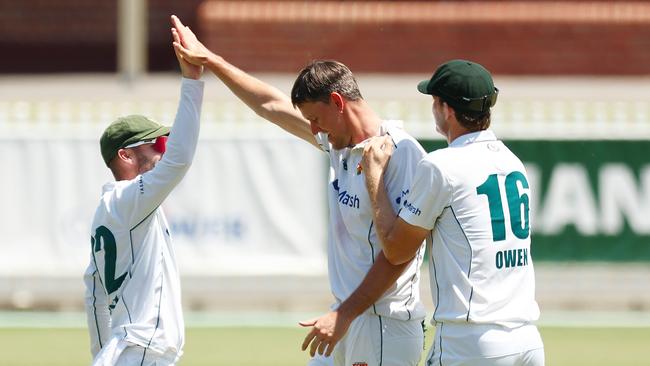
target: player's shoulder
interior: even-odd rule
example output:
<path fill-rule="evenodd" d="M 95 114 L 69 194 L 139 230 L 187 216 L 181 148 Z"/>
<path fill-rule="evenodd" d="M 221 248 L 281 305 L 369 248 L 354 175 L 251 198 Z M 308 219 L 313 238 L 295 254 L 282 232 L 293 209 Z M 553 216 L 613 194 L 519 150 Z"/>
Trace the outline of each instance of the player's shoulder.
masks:
<path fill-rule="evenodd" d="M 142 186 L 142 175 L 138 175 L 137 177 L 131 180 L 127 180 L 115 181 L 107 183 L 102 187 L 101 201 L 100 205 L 105 205 L 109 209 L 114 209 L 119 208 L 125 205 L 130 206 L 133 201 L 132 193 L 135 189 L 129 189 L 139 185 Z"/>
<path fill-rule="evenodd" d="M 425 158 L 429 163 L 443 163 L 450 160 L 454 158 L 456 154 L 452 149 L 448 147 L 443 147 L 445 148 L 440 148 L 432 151 L 427 154 Z"/>
<path fill-rule="evenodd" d="M 385 121 L 383 125 L 387 134 L 391 136 L 397 150 L 402 150 L 403 153 L 404 150 L 417 152 L 420 155 L 424 156 L 426 152 L 416 138 L 414 137 L 405 130 L 404 130 L 402 121 Z"/>
<path fill-rule="evenodd" d="M 125 215 L 132 207 L 134 201 L 131 193 L 134 189 L 127 189 L 138 183 L 138 179 L 142 176 L 139 176 L 132 180 L 115 181 L 107 183 L 102 187 L 102 193 L 95 213 L 95 217 L 94 221 L 101 222 L 110 222 L 114 225 L 121 225 L 125 223 Z"/>
<path fill-rule="evenodd" d="M 390 135 L 395 143 L 401 142 L 401 141 L 410 139 L 415 140 L 413 137 L 404 130 L 403 121 L 397 120 L 387 120 L 382 122 L 382 129 L 386 134 Z"/>

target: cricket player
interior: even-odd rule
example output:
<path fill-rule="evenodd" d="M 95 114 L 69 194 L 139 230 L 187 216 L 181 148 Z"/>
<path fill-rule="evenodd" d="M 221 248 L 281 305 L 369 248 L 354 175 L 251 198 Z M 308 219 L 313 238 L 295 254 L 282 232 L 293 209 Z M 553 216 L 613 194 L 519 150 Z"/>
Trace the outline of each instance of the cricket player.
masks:
<path fill-rule="evenodd" d="M 184 342 L 184 324 L 181 306 L 180 280 L 168 224 L 160 205 L 181 180 L 190 167 L 196 148 L 199 131 L 199 119 L 203 94 L 202 67 L 187 63 L 176 53 L 182 71 L 181 95 L 177 114 L 171 130 L 143 116 L 133 115 L 119 118 L 107 127 L 100 140 L 101 153 L 104 161 L 115 177 L 115 181 L 104 185 L 91 227 L 91 249 L 90 262 L 84 276 L 86 291 L 85 299 L 93 365 L 173 365 L 180 359 Z"/>
<path fill-rule="evenodd" d="M 389 134 L 395 144 L 394 159 L 387 169 L 386 178 L 391 204 L 397 208 L 411 182 L 416 164 L 426 154 L 417 141 L 393 122 L 382 121 L 369 107 L 361 95 L 353 75 L 345 65 L 334 61 L 317 61 L 306 67 L 296 79 L 290 98 L 271 86 L 247 74 L 205 48 L 179 20 L 175 19 L 175 26 L 181 36 L 181 44 L 174 45 L 186 60 L 207 67 L 256 113 L 326 153 L 330 163 L 330 172 L 327 190 L 329 207 L 328 269 L 331 289 L 336 301 L 329 313 L 300 324 L 312 328 L 302 344 L 303 351 L 309 347 L 312 358 L 309 365 L 416 366 L 423 348 L 423 326 L 424 310 L 419 298 L 419 270 L 423 256 L 423 248 L 409 261 L 396 265 L 389 264 L 384 255 L 373 224 L 372 210 L 360 165 L 364 145 L 370 137 Z"/>
<path fill-rule="evenodd" d="M 389 137 L 379 138 L 366 145 L 362 164 L 375 215 L 375 224 L 387 258 L 392 263 L 397 264 L 409 261 L 420 252 L 419 244 L 425 237 L 431 240 L 429 264 L 434 310 L 432 322 L 436 327 L 436 335 L 425 365 L 544 365 L 543 343 L 534 322 L 539 317 L 539 309 L 535 299 L 535 280 L 530 248 L 529 183 L 524 165 L 489 129 L 491 107 L 495 104 L 498 91 L 489 72 L 479 64 L 463 60 L 452 60 L 438 67 L 433 76 L 417 85 L 419 91 L 433 96 L 433 111 L 437 131 L 447 139 L 450 147 L 429 153 L 418 165 L 413 182 L 399 210 L 392 205 L 390 191 L 385 189 L 393 145 Z"/>

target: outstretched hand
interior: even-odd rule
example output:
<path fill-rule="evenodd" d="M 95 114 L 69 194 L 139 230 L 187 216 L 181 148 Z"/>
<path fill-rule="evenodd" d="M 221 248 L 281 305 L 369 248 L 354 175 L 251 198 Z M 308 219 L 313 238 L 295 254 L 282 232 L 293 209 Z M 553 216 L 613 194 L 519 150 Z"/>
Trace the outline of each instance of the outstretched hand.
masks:
<path fill-rule="evenodd" d="M 313 327 L 304 340 L 302 346 L 303 352 L 310 346 L 310 354 L 313 358 L 317 352 L 322 355 L 330 356 L 336 345 L 346 333 L 353 319 L 350 319 L 344 316 L 337 311 L 331 311 L 321 317 L 306 321 L 298 322 L 302 327 Z"/>
<path fill-rule="evenodd" d="M 184 60 L 194 65 L 206 65 L 211 57 L 216 57 L 216 55 L 207 49 L 197 38 L 190 28 L 184 25 L 179 18 L 172 14 L 171 19 L 173 27 L 172 32 L 178 35 L 178 39 L 175 37 L 173 45 L 176 53 L 181 55 Z"/>
<path fill-rule="evenodd" d="M 171 29 L 173 41 L 174 51 L 180 67 L 181 71 L 183 77 L 191 79 L 199 79 L 203 71 L 203 67 L 202 64 L 196 64 L 191 62 L 181 53 L 176 45 L 182 42 L 181 36 L 175 27 Z M 178 19 L 174 16 L 172 16 L 172 23 L 174 23 L 174 19 Z"/>

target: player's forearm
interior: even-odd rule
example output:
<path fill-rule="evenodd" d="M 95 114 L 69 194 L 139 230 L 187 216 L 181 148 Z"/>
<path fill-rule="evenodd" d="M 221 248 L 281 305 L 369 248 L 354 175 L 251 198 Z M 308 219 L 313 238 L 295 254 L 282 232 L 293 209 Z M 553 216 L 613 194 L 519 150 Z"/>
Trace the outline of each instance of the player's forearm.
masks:
<path fill-rule="evenodd" d="M 409 264 L 408 262 L 400 265 L 392 265 L 385 257 L 383 252 L 380 252 L 376 258 L 374 263 L 364 278 L 362 282 L 357 288 L 346 300 L 342 302 L 337 311 L 344 316 L 355 318 L 365 311 L 377 301 L 387 290 L 393 286 L 398 278 Z"/>
<path fill-rule="evenodd" d="M 264 105 L 273 102 L 291 105 L 289 98 L 276 88 L 256 78 L 224 60 L 221 56 L 213 54 L 208 58 L 208 67 L 235 95 L 256 112 L 263 113 L 262 109 Z"/>
<path fill-rule="evenodd" d="M 288 132 L 313 144 L 315 142 L 308 123 L 293 106 L 289 97 L 276 88 L 252 76 L 226 61 L 218 55 L 211 54 L 206 65 L 230 90 L 252 110 L 261 117 L 279 126 Z"/>
<path fill-rule="evenodd" d="M 108 307 L 108 298 L 100 286 L 96 271 L 91 275 L 85 275 L 84 280 L 86 285 L 85 304 L 87 323 L 90 341 L 90 349 L 93 357 L 100 351 L 104 344 L 109 339 L 111 332 L 111 322 L 110 313 Z"/>
<path fill-rule="evenodd" d="M 110 314 L 107 307 L 103 307 L 97 304 L 98 305 L 88 306 L 86 307 L 87 323 L 90 341 L 90 350 L 93 357 L 98 353 L 110 337 L 111 331 L 111 325 Z"/>
<path fill-rule="evenodd" d="M 181 96 L 176 117 L 170 133 L 162 159 L 155 164 L 154 168 L 142 174 L 128 186 L 121 190 L 121 195 L 114 197 L 123 202 L 128 202 L 129 209 L 125 211 L 125 221 L 131 224 L 137 224 L 154 211 L 180 182 L 190 168 L 197 147 L 199 131 L 199 123 L 203 93 L 203 82 L 199 80 L 182 79 Z"/>
<path fill-rule="evenodd" d="M 196 148 L 198 141 L 201 108 L 202 104 L 204 86 L 203 81 L 183 78 L 182 83 L 180 100 L 175 120 L 171 130 L 169 139 L 167 143 L 167 150 L 162 158 L 178 167 L 187 166 L 191 164 Z"/>
<path fill-rule="evenodd" d="M 367 181 L 367 186 L 371 202 L 373 214 L 373 218 L 376 232 L 382 244 L 384 255 L 389 262 L 395 265 L 410 261 L 413 256 L 406 258 L 400 255 L 398 248 L 399 242 L 390 235 L 397 218 L 397 215 L 392 206 L 386 190 L 383 175 L 376 182 L 372 182 L 372 178 Z"/>

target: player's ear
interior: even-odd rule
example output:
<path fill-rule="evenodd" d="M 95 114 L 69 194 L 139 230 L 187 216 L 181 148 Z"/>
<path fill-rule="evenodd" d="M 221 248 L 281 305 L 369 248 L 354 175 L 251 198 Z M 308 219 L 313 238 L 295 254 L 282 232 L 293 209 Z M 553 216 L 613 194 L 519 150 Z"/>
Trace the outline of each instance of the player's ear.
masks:
<path fill-rule="evenodd" d="M 337 107 L 339 113 L 342 113 L 346 103 L 345 99 L 342 95 L 337 92 L 333 92 L 331 93 L 330 94 L 330 101 L 334 103 Z"/>
<path fill-rule="evenodd" d="M 443 114 L 446 120 L 448 120 L 453 116 L 455 115 L 455 111 L 454 110 L 450 105 L 445 102 L 442 102 Z"/>
<path fill-rule="evenodd" d="M 122 161 L 129 163 L 133 160 L 133 151 L 130 149 L 119 149 L 117 153 L 117 154 L 116 158 Z"/>

